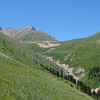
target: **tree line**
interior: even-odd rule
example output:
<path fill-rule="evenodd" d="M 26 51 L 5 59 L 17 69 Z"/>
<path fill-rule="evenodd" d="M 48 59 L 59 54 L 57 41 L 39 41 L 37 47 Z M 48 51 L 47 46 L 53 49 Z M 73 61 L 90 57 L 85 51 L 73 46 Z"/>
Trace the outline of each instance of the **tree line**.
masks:
<path fill-rule="evenodd" d="M 96 77 L 100 76 L 100 69 L 97 65 L 95 68 L 94 66 L 91 70 L 91 67 L 89 73 L 88 78 L 90 79 L 94 77 Z"/>
<path fill-rule="evenodd" d="M 60 77 L 66 80 L 70 81 L 75 84 L 77 85 L 77 89 L 80 91 L 85 93 L 93 97 L 93 98 L 97 98 L 95 99 L 100 100 L 100 91 L 99 91 L 96 93 L 95 91 L 91 92 L 91 87 L 86 85 L 86 84 L 79 80 L 74 79 L 72 75 L 67 75 L 63 69 L 57 70 L 54 68 L 49 67 L 48 65 L 44 65 L 43 63 L 40 63 L 40 66 L 45 70 L 46 70 L 54 75 L 58 77 Z M 97 71 L 98 67 L 96 67 L 96 70 L 94 67 L 95 71 L 94 72 L 91 70 L 92 73 L 96 72 L 99 73 Z M 40 62 L 36 61 L 34 62 L 38 64 Z M 72 83 L 71 86 L 72 87 L 73 87 Z M 91 73 L 91 75 L 92 75 L 92 74 Z"/>

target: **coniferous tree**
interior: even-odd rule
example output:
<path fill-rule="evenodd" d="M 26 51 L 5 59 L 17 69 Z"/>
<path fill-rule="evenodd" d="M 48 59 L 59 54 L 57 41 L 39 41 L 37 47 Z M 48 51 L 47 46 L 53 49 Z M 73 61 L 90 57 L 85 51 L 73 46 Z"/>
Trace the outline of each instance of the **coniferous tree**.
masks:
<path fill-rule="evenodd" d="M 59 72 L 57 70 L 57 77 L 59 77 Z"/>
<path fill-rule="evenodd" d="M 72 87 L 73 87 L 72 83 L 71 86 Z"/>
<path fill-rule="evenodd" d="M 86 94 L 87 93 L 89 95 L 91 95 L 91 89 L 89 85 L 87 88 Z"/>
<path fill-rule="evenodd" d="M 61 76 L 63 79 L 63 70 L 61 68 Z"/>

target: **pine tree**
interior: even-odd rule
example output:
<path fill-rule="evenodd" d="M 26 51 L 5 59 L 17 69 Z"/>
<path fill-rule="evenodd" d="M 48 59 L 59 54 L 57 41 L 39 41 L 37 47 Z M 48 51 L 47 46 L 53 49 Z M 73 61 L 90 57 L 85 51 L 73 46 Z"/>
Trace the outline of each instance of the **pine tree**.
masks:
<path fill-rule="evenodd" d="M 61 76 L 63 79 L 63 70 L 61 68 Z"/>

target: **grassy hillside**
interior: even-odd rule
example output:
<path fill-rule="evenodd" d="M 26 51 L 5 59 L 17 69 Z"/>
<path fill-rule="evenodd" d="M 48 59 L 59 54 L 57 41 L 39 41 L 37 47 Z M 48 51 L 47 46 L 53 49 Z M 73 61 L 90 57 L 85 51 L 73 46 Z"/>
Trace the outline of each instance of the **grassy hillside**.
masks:
<path fill-rule="evenodd" d="M 59 79 L 52 75 L 47 72 L 34 68 L 30 68 L 30 67 L 24 65 L 24 64 L 14 61 L 5 59 L 5 58 L 0 57 L 0 95 L 1 93 L 0 98 L 2 100 L 34 100 L 32 99 L 39 100 L 73 100 L 91 100 L 91 98 L 84 94 L 79 92 L 75 89 L 71 87 L 64 81 Z"/>
<path fill-rule="evenodd" d="M 41 68 L 41 64 L 45 65 L 43 66 L 48 66 L 49 68 L 53 68 L 57 70 L 60 70 L 60 68 L 52 63 L 51 62 L 47 62 L 49 61 L 39 53 L 36 52 L 36 45 L 31 45 L 33 46 L 32 48 L 28 46 L 29 45 L 23 43 L 21 44 L 18 43 L 8 37 L 1 33 L 0 34 L 0 52 L 8 56 L 8 57 L 12 57 L 11 58 L 27 65 L 31 67 L 33 67 L 33 65 L 39 65 L 35 68 L 39 68 L 39 69 Z M 41 49 L 40 50 L 41 52 Z"/>
<path fill-rule="evenodd" d="M 56 40 L 54 38 L 50 36 L 45 33 L 38 31 L 35 30 L 29 33 L 28 31 L 27 34 L 23 34 L 23 36 L 22 36 L 17 40 L 23 41 L 27 41 L 31 42 L 36 41 L 41 41 L 39 42 L 44 41 L 51 41 Z M 15 35 L 14 39 L 16 37 Z M 17 34 L 16 33 L 16 35 L 17 35 Z"/>
<path fill-rule="evenodd" d="M 57 47 L 53 50 L 45 54 L 48 56 L 52 56 L 55 60 L 60 60 L 61 63 L 69 64 L 70 67 L 78 68 L 79 66 L 85 69 L 86 76 L 83 81 L 90 85 L 92 87 L 96 87 L 100 86 L 99 75 L 95 75 L 97 76 L 90 79 L 89 77 L 90 69 L 91 71 L 94 67 L 98 66 L 100 69 L 100 33 L 98 33 L 94 35 L 87 38 L 77 40 L 73 40 L 65 42 L 61 42 L 61 45 L 58 47 Z M 74 54 L 74 58 L 73 56 Z"/>
<path fill-rule="evenodd" d="M 72 83 L 68 81 L 67 82 L 61 78 L 58 78 L 42 68 L 41 65 L 41 64 L 48 67 L 48 68 L 52 68 L 59 71 L 62 69 L 47 60 L 39 53 L 38 54 L 23 44 L 19 44 L 14 41 L 8 37 L 1 33 L 0 34 L 0 100 L 34 100 L 32 99 L 39 100 L 74 100 L 72 99 L 77 100 L 91 100 L 92 98 L 80 92 L 76 88 L 73 83 Z M 69 86 L 72 84 L 73 84 L 74 87 Z"/>

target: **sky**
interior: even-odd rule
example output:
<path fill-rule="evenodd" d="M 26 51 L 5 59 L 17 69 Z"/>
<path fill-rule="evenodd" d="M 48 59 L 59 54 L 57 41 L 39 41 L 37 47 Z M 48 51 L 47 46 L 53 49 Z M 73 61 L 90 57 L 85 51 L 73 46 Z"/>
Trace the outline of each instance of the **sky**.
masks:
<path fill-rule="evenodd" d="M 100 31 L 100 0 L 0 0 L 0 27 L 5 28 L 13 28 L 18 29 L 28 25 L 32 25 L 38 30 L 39 30 L 43 31 L 56 38 L 57 40 L 62 41 L 74 39 L 78 38 L 82 38 L 87 37 Z"/>

